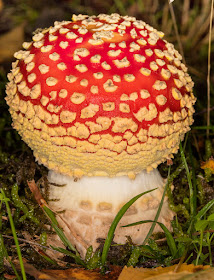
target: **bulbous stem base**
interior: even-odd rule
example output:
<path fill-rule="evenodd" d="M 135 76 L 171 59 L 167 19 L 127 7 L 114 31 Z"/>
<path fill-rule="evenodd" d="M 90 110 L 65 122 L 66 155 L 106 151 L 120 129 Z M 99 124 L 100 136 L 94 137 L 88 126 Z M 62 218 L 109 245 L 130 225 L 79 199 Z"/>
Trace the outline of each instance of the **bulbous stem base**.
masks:
<path fill-rule="evenodd" d="M 115 231 L 114 242 L 124 244 L 127 240 L 127 236 L 130 236 L 132 240 L 135 244 L 141 244 L 144 240 L 149 230 L 151 223 L 144 224 L 126 228 L 120 226 L 143 220 L 154 220 L 158 208 L 162 197 L 165 182 L 156 169 L 149 173 L 143 171 L 133 180 L 129 179 L 128 176 L 115 177 L 111 178 L 107 177 L 83 177 L 77 181 L 72 177 L 55 173 L 54 171 L 50 171 L 48 177 L 50 184 L 50 198 L 49 205 L 55 211 L 64 211 L 59 215 L 58 220 L 67 237 L 78 250 L 83 257 L 88 247 L 92 244 L 94 251 L 99 245 L 98 238 L 106 238 L 111 224 L 115 216 L 123 205 L 132 198 L 140 193 L 156 188 L 157 189 L 143 196 L 132 205 L 121 219 Z M 165 197 L 162 209 L 158 220 L 170 228 L 170 222 L 175 214 L 168 208 L 167 196 Z M 155 231 L 161 230 L 157 225 Z"/>

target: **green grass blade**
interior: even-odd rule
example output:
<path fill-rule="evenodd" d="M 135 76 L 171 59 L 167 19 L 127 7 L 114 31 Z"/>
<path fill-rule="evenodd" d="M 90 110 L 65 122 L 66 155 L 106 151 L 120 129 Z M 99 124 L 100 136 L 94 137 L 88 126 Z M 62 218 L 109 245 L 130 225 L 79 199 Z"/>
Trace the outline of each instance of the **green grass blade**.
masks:
<path fill-rule="evenodd" d="M 196 215 L 197 205 L 197 194 L 196 179 L 195 164 L 193 156 L 192 147 L 190 143 L 190 141 L 188 141 L 188 148 L 190 159 L 191 164 L 192 162 L 192 177 L 193 193 L 193 213 L 194 217 Z"/>
<path fill-rule="evenodd" d="M 209 129 L 210 130 L 214 130 L 214 126 L 193 126 L 192 129 L 199 130 L 205 130 Z"/>
<path fill-rule="evenodd" d="M 6 248 L 5 248 L 2 235 L 0 233 L 0 270 L 1 268 L 1 264 L 3 267 L 4 259 L 5 257 L 9 263 L 10 263 L 11 267 L 12 268 L 14 273 L 15 273 L 17 280 L 22 280 L 17 271 L 14 265 L 11 260 L 11 259 L 8 255 Z"/>
<path fill-rule="evenodd" d="M 63 248 L 59 247 L 50 246 L 51 248 L 61 253 L 63 253 L 63 254 L 71 257 L 74 258 L 78 265 L 79 264 L 83 266 L 86 267 L 86 264 L 77 256 L 73 253 Z"/>
<path fill-rule="evenodd" d="M 21 253 L 21 251 L 18 240 L 16 233 L 16 230 L 14 225 L 12 216 L 10 208 L 8 201 L 8 199 L 6 197 L 3 189 L 1 189 L 1 193 L 3 197 L 3 200 L 6 206 L 7 211 L 10 224 L 14 240 L 16 247 L 18 257 L 20 265 L 22 276 L 23 280 L 27 280 L 25 270 Z"/>
<path fill-rule="evenodd" d="M 167 243 L 169 247 L 171 253 L 173 257 L 175 257 L 177 253 L 177 247 L 174 239 L 171 233 L 170 232 L 163 223 L 157 222 L 157 224 L 161 227 L 164 232 L 166 236 Z"/>
<path fill-rule="evenodd" d="M 214 199 L 210 201 L 198 212 L 198 213 L 195 217 L 196 220 L 200 220 L 207 212 L 214 204 Z"/>
<path fill-rule="evenodd" d="M 181 158 L 184 164 L 187 176 L 188 185 L 189 187 L 190 205 L 190 212 L 191 220 L 190 225 L 188 231 L 190 233 L 192 232 L 193 226 L 193 218 L 195 214 L 196 211 L 195 206 L 195 200 L 193 187 L 191 177 L 188 166 L 184 153 L 183 148 L 181 142 L 179 146 L 180 150 Z"/>
<path fill-rule="evenodd" d="M 154 230 L 155 226 L 160 214 L 164 200 L 167 189 L 171 181 L 169 180 L 171 168 L 171 166 L 169 166 L 168 173 L 168 177 L 167 177 L 168 179 L 165 185 L 162 197 L 160 203 L 160 204 L 157 211 L 154 221 L 148 233 L 147 234 L 146 238 L 144 240 L 143 245 L 145 245 L 152 234 Z"/>
<path fill-rule="evenodd" d="M 134 223 L 129 224 L 125 226 L 122 227 L 127 227 L 143 224 L 151 222 L 154 224 L 154 223 L 159 225 L 162 229 L 164 232 L 166 236 L 167 243 L 169 247 L 171 253 L 173 257 L 175 257 L 177 253 L 177 249 L 175 241 L 171 233 L 170 232 L 163 223 L 153 220 L 143 220 L 145 221 L 141 221 Z"/>
<path fill-rule="evenodd" d="M 48 217 L 50 218 L 52 227 L 53 227 L 57 234 L 60 238 L 64 245 L 76 253 L 78 253 L 74 247 L 66 237 L 64 234 L 63 230 L 62 229 L 58 227 L 58 223 L 55 217 L 55 215 L 47 206 L 43 206 L 43 208 Z"/>
<path fill-rule="evenodd" d="M 48 262 L 53 265 L 58 265 L 58 263 L 54 260 L 50 258 L 50 257 L 46 255 L 41 252 L 40 251 L 40 256 L 41 256 Z"/>
<path fill-rule="evenodd" d="M 65 246 L 65 247 L 69 247 L 68 248 L 76 253 L 76 255 L 75 259 L 78 260 L 79 263 L 84 264 L 84 263 L 80 257 L 78 252 L 71 243 L 66 237 L 62 229 L 58 227 L 58 223 L 56 219 L 55 214 L 46 206 L 44 205 L 42 206 L 45 212 L 45 213 L 49 218 L 51 222 L 51 224 L 57 234 L 58 235 Z"/>
<path fill-rule="evenodd" d="M 132 204 L 138 199 L 142 196 L 146 194 L 155 190 L 156 188 L 153 189 L 145 192 L 144 192 L 136 196 L 126 203 L 119 211 L 115 217 L 108 232 L 108 234 L 104 244 L 103 250 L 101 258 L 101 262 L 103 266 L 105 265 L 108 252 L 109 249 L 112 241 L 115 230 L 119 222 L 125 213 Z"/>
<path fill-rule="evenodd" d="M 190 197 L 190 205 L 191 215 L 193 216 L 195 211 L 194 208 L 194 197 L 193 197 L 194 195 L 192 183 L 190 174 L 188 166 L 184 153 L 183 148 L 181 142 L 179 146 L 180 150 L 181 158 L 184 164 L 186 170 L 188 183 L 189 187 Z"/>

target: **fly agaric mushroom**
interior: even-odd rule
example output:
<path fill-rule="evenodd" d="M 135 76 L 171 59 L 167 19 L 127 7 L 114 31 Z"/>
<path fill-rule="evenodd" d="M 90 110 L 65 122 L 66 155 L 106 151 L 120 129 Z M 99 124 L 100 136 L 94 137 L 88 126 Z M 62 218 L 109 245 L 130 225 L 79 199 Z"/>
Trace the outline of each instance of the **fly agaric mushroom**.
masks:
<path fill-rule="evenodd" d="M 145 219 L 154 219 L 163 191 L 164 182 L 156 168 L 162 162 L 173 157 L 193 121 L 193 117 L 195 98 L 192 92 L 193 84 L 186 67 L 181 61 L 182 57 L 175 49 L 173 45 L 162 39 L 163 33 L 159 32 L 144 22 L 128 16 L 98 14 L 98 16 L 74 15 L 72 21 L 55 22 L 54 26 L 35 33 L 32 42 L 23 44 L 24 49 L 15 53 L 16 62 L 12 64 L 12 71 L 8 74 L 7 95 L 6 100 L 9 106 L 13 121 L 13 126 L 33 151 L 37 161 L 49 168 L 49 179 L 51 183 L 50 197 L 56 200 L 49 203 L 54 210 L 65 210 L 62 215 L 67 225 L 63 225 L 66 234 L 83 256 L 88 246 L 93 245 L 94 249 L 98 246 L 97 238 L 105 238 L 112 220 L 122 205 L 139 193 L 158 187 L 158 189 L 144 196 L 133 204 L 121 221 L 115 233 L 114 242 L 124 243 L 128 234 L 135 243 L 141 243 L 148 231 L 149 225 L 140 225 L 128 228 L 121 228 L 122 225 Z M 165 200 L 159 220 L 169 227 L 173 214 L 169 209 L 167 199 Z M 68 227 L 69 223 L 74 233 L 70 234 Z M 56 184 L 66 184 L 62 187 L 56 186 Z"/>

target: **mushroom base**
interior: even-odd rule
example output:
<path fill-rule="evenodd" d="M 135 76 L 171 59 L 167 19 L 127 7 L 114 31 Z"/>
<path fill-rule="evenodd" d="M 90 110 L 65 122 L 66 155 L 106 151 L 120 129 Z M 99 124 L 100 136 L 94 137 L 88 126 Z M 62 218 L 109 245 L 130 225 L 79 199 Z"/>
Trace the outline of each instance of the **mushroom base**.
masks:
<path fill-rule="evenodd" d="M 151 224 L 149 223 L 126 228 L 120 226 L 143 220 L 153 220 L 155 216 L 162 197 L 164 185 L 164 181 L 157 170 L 154 170 L 149 173 L 143 171 L 132 180 L 125 176 L 111 178 L 107 177 L 86 177 L 76 180 L 72 177 L 67 176 L 50 171 L 48 177 L 50 184 L 50 197 L 49 206 L 55 211 L 63 211 L 58 217 L 58 222 L 63 229 L 67 237 L 78 250 L 83 257 L 88 247 L 92 244 L 94 251 L 99 245 L 98 238 L 106 238 L 111 224 L 115 216 L 122 206 L 132 198 L 138 194 L 154 188 L 159 188 L 143 196 L 134 203 L 128 210 L 120 221 L 115 231 L 114 242 L 122 244 L 127 241 L 127 236 L 130 236 L 132 240 L 135 244 L 141 244 L 149 231 Z M 170 222 L 175 214 L 168 208 L 167 196 L 165 198 L 161 212 L 158 220 L 163 223 L 166 227 L 170 229 Z M 156 226 L 155 231 L 160 231 L 160 227 Z"/>

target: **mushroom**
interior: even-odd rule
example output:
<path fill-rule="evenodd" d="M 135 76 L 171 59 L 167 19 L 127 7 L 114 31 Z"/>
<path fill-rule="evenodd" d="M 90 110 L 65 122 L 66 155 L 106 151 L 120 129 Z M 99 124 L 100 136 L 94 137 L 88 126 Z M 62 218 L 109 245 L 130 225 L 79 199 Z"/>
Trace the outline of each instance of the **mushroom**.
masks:
<path fill-rule="evenodd" d="M 22 44 L 24 49 L 15 53 L 16 62 L 12 63 L 12 71 L 8 74 L 7 95 L 6 99 L 13 121 L 13 126 L 33 151 L 37 161 L 49 168 L 50 194 L 50 207 L 57 211 L 65 210 L 61 214 L 66 224 L 60 222 L 67 236 L 84 256 L 88 246 L 93 245 L 95 250 L 98 246 L 97 238 L 106 238 L 109 227 L 120 207 L 137 194 L 155 188 L 159 188 L 144 196 L 133 204 L 121 220 L 115 234 L 114 241 L 118 243 L 126 243 L 126 236 L 130 236 L 135 243 L 142 243 L 151 225 L 139 225 L 124 229 L 120 226 L 145 219 L 154 219 L 163 193 L 164 181 L 156 168 L 159 164 L 172 157 L 177 151 L 181 141 L 193 122 L 193 105 L 196 100 L 192 92 L 193 84 L 186 67 L 181 61 L 182 57 L 173 45 L 162 39 L 163 34 L 142 21 L 129 16 L 99 14 L 98 16 L 74 15 L 72 21 L 55 22 L 54 26 L 35 33 L 32 42 Z M 159 219 L 170 229 L 170 221 L 174 215 L 168 206 L 166 197 Z"/>

